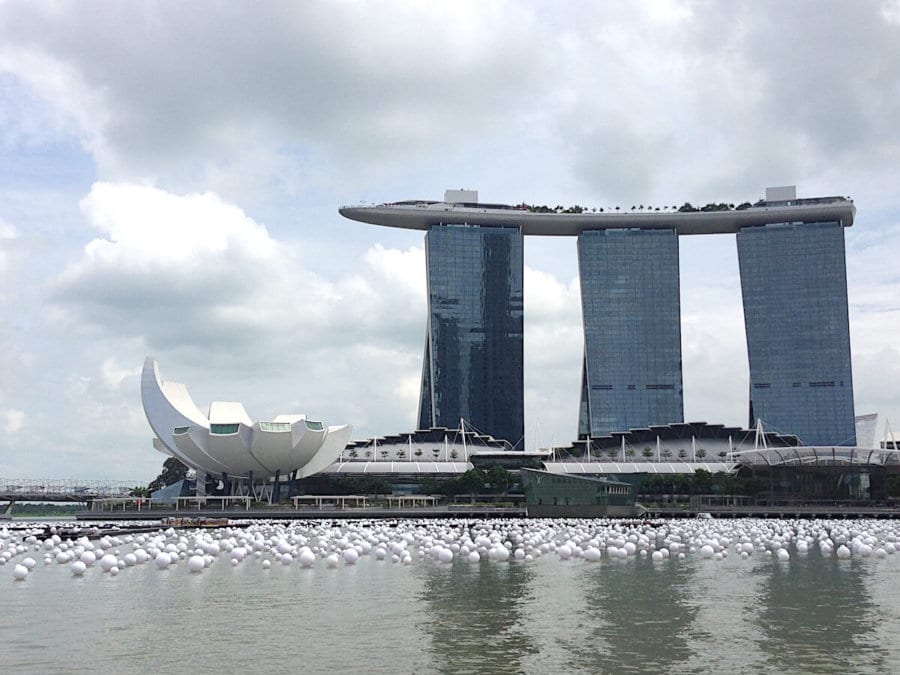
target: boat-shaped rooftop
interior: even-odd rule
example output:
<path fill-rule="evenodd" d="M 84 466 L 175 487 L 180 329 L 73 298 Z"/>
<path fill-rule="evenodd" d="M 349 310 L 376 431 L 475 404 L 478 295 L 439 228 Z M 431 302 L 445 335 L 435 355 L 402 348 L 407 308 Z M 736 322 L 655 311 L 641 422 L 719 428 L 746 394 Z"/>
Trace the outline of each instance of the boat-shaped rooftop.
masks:
<path fill-rule="evenodd" d="M 737 233 L 741 228 L 783 223 L 806 222 L 838 222 L 847 228 L 853 224 L 856 209 L 851 199 L 837 196 L 796 199 L 769 199 L 720 210 L 673 209 L 669 210 L 594 211 L 564 212 L 557 210 L 538 210 L 523 204 L 518 206 L 477 202 L 477 192 L 475 200 L 457 201 L 445 197 L 445 201 L 412 200 L 374 205 L 343 206 L 339 210 L 340 214 L 352 220 L 378 225 L 417 230 L 427 230 L 436 226 L 517 227 L 525 235 L 548 236 L 577 236 L 588 230 L 617 229 L 674 229 L 680 235 L 717 234 Z"/>

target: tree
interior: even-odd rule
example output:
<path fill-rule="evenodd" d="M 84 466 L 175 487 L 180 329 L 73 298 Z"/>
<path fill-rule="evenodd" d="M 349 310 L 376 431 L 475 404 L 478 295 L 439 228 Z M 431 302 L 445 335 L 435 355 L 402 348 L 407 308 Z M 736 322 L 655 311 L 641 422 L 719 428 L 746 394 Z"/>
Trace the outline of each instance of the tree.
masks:
<path fill-rule="evenodd" d="M 695 456 L 698 458 L 702 459 L 706 457 L 707 453 L 707 451 L 703 448 L 701 447 L 696 449 Z"/>
<path fill-rule="evenodd" d="M 437 459 L 440 453 L 440 449 L 438 448 L 432 448 L 431 451 L 435 459 Z"/>
<path fill-rule="evenodd" d="M 668 460 L 672 455 L 672 451 L 668 448 L 664 448 L 661 452 L 661 456 L 666 459 Z"/>
<path fill-rule="evenodd" d="M 468 469 L 460 478 L 456 479 L 462 492 L 474 495 L 480 492 L 484 487 L 485 479 L 484 475 L 480 470 L 474 469 Z"/>
<path fill-rule="evenodd" d="M 712 491 L 713 483 L 713 478 L 711 473 L 703 469 L 699 469 L 693 474 L 692 487 L 694 492 L 700 494 L 708 494 Z"/>
<path fill-rule="evenodd" d="M 422 456 L 423 452 L 421 449 L 422 448 L 417 448 L 414 452 L 414 454 L 417 458 Z"/>
<path fill-rule="evenodd" d="M 402 460 L 406 458 L 406 452 L 405 450 L 401 448 L 397 453 L 397 458 Z"/>
<path fill-rule="evenodd" d="M 148 490 L 152 492 L 174 483 L 185 478 L 188 470 L 187 466 L 181 462 L 178 458 L 171 457 L 164 460 L 162 472 L 148 485 Z"/>
<path fill-rule="evenodd" d="M 626 457 L 631 458 L 635 457 L 635 451 L 633 448 L 629 447 L 625 449 L 625 453 Z"/>
<path fill-rule="evenodd" d="M 455 448 L 450 451 L 450 455 L 451 459 L 455 460 L 457 459 L 459 455 L 458 451 Z"/>
<path fill-rule="evenodd" d="M 644 458 L 649 460 L 652 456 L 653 452 L 652 448 L 648 447 L 644 447 L 641 452 Z"/>
<path fill-rule="evenodd" d="M 680 448 L 678 452 L 678 458 L 684 460 L 687 456 L 687 452 L 684 448 Z"/>
<path fill-rule="evenodd" d="M 505 469 L 498 465 L 494 465 L 489 470 L 487 476 L 488 481 L 496 492 L 505 493 L 508 489 L 512 481 L 510 473 Z"/>

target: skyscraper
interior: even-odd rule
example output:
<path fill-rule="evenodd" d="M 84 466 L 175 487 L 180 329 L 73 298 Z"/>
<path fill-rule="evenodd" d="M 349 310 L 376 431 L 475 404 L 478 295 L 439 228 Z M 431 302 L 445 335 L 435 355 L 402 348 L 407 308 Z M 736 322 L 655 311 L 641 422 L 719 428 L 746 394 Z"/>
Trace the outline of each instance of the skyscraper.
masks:
<path fill-rule="evenodd" d="M 855 445 L 855 425 L 850 348 L 844 234 L 841 222 L 792 222 L 740 229 L 737 240 L 750 371 L 750 426 L 761 419 L 765 428 L 797 435 L 806 445 Z"/>
<path fill-rule="evenodd" d="M 518 227 L 486 227 L 459 225 L 431 226 L 425 237 L 428 295 L 428 319 L 418 423 L 420 428 L 439 426 L 456 428 L 462 419 L 483 432 L 522 448 L 524 431 L 523 330 L 523 235 Z"/>
<path fill-rule="evenodd" d="M 856 210 L 852 201 L 840 195 L 797 199 L 795 187 L 767 188 L 765 199 L 735 207 L 721 204 L 634 213 L 481 203 L 475 190 L 447 190 L 443 201 L 415 200 L 339 209 L 344 216 L 363 222 L 426 232 L 429 315 L 418 425 L 456 427 L 462 417 L 482 431 L 518 444 L 523 432 L 522 261 L 523 236 L 577 236 L 585 339 L 578 428 L 579 438 L 683 421 L 678 236 L 737 234 L 751 381 L 750 425 L 760 419 L 774 431 L 798 435 L 805 444 L 852 444 L 855 440 L 843 228 L 853 225 Z"/>
<path fill-rule="evenodd" d="M 676 230 L 607 229 L 583 231 L 578 237 L 578 253 L 585 341 L 578 437 L 607 435 L 612 432 L 683 421 L 678 240 Z"/>

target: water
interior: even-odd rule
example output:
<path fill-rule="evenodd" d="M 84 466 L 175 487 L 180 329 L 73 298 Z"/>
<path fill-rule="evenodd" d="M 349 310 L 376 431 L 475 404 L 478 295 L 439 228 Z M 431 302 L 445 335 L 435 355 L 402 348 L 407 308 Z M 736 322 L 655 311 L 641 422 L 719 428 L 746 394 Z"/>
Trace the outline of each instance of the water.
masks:
<path fill-rule="evenodd" d="M 360 671 L 380 673 L 621 672 L 892 672 L 900 661 L 900 555 L 840 560 L 813 549 L 805 556 L 793 551 L 787 564 L 757 553 L 744 560 L 732 551 L 723 561 L 705 560 L 696 554 L 655 563 L 647 559 L 560 560 L 553 552 L 529 562 L 441 562 L 415 557 L 409 566 L 363 554 L 358 563 L 330 569 L 319 559 L 312 568 L 274 564 L 268 569 L 251 556 L 233 568 L 224 553 L 201 574 L 189 574 L 185 561 L 161 572 L 151 563 L 125 568 L 114 577 L 93 566 L 81 577 L 72 576 L 68 565 L 43 565 L 42 551 L 30 553 L 38 562 L 26 581 L 14 582 L 11 568 L 22 556 L 0 569 L 0 662 L 5 672 L 40 672 L 87 669 L 123 673 L 210 671 L 291 672 Z M 741 520 L 726 526 L 739 529 Z"/>

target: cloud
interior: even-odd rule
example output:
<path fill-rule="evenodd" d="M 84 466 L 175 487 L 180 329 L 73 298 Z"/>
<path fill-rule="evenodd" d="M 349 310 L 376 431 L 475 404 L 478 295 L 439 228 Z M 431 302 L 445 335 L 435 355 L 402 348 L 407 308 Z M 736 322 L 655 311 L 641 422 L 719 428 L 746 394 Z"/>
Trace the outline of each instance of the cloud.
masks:
<path fill-rule="evenodd" d="M 751 199 L 768 184 L 803 181 L 835 190 L 830 167 L 836 164 L 870 176 L 891 167 L 900 147 L 898 84 L 900 80 L 900 31 L 895 3 L 781 3 L 774 0 L 730 3 L 728 12 L 711 11 L 704 2 L 653 1 L 602 5 L 564 2 L 547 5 L 496 2 L 274 4 L 265 11 L 241 5 L 151 3 L 123 6 L 87 2 L 76 5 L 6 4 L 0 28 L 0 67 L 56 110 L 55 128 L 74 129 L 97 161 L 101 176 L 114 181 L 150 181 L 176 191 L 215 188 L 220 194 L 304 192 L 320 188 L 338 190 L 348 181 L 372 185 L 408 172 L 407 182 L 435 163 L 462 168 L 494 184 L 491 168 L 527 145 L 533 165 L 552 164 L 548 201 L 570 192 L 588 199 L 621 203 Z M 871 181 L 861 180 L 851 191 L 870 190 Z"/>
<path fill-rule="evenodd" d="M 77 9 L 62 5 L 6 6 L 0 36 L 7 47 L 0 51 L 0 66 L 31 86 L 75 123 L 106 174 L 119 179 L 146 179 L 200 160 L 208 171 L 218 171 L 259 147 L 279 148 L 277 155 L 298 159 L 323 152 L 339 163 L 394 163 L 404 156 L 429 156 L 438 147 L 451 150 L 459 140 L 503 127 L 533 93 L 521 85 L 545 69 L 533 46 L 541 28 L 530 10 L 509 2 L 480 3 L 311 3 L 273 5 L 264 13 L 248 6 L 194 5 L 190 10 L 174 4 L 144 3 L 129 8 L 87 3 Z"/>
<path fill-rule="evenodd" d="M 9 434 L 13 434 L 17 433 L 23 429 L 25 425 L 26 416 L 23 411 L 11 408 L 4 411 L 2 418 L 4 423 L 3 426 L 5 433 Z"/>
<path fill-rule="evenodd" d="M 0 217 L 0 275 L 6 270 L 8 262 L 8 255 L 7 248 L 10 242 L 17 238 L 17 233 L 15 228 Z"/>

